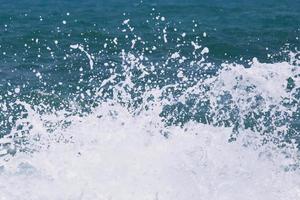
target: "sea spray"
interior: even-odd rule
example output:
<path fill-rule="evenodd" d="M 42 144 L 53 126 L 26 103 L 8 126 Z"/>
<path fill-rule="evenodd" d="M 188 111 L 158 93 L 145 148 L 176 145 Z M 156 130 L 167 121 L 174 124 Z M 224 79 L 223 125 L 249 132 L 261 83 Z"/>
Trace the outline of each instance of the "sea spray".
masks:
<path fill-rule="evenodd" d="M 210 59 L 211 49 L 205 46 L 202 40 L 210 37 L 210 32 L 192 35 L 173 27 L 164 16 L 151 14 L 152 18 L 147 21 L 154 31 L 148 39 L 131 24 L 134 20 L 125 19 L 119 28 L 123 34 L 117 36 L 109 35 L 96 47 L 101 49 L 97 51 L 86 42 L 70 41 L 65 44 L 57 39 L 43 47 L 53 61 L 49 68 L 40 68 L 33 65 L 22 83 L 15 84 L 8 82 L 1 98 L 0 106 L 2 111 L 0 117 L 1 128 L 0 151 L 0 198 L 5 199 L 53 199 L 208 199 L 216 200 L 229 199 L 300 199 L 298 137 L 300 71 L 298 51 L 289 51 L 289 62 L 262 63 L 257 58 L 249 59 L 247 64 L 227 61 L 215 62 Z M 57 64 L 61 50 L 66 66 Z M 34 38 L 34 45 L 39 45 L 44 40 Z M 25 43 L 26 51 L 31 52 L 31 47 Z M 38 56 L 38 59 L 48 59 L 49 57 Z M 197 27 L 194 21 L 193 30 Z"/>

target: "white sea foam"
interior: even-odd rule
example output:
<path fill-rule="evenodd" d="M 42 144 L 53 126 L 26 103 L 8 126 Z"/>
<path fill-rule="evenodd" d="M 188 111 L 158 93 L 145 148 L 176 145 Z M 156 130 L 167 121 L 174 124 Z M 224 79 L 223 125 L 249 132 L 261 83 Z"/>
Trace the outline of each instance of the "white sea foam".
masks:
<path fill-rule="evenodd" d="M 216 200 L 235 199 L 300 199 L 299 176 L 297 171 L 285 172 L 281 165 L 291 161 L 274 151 L 260 149 L 256 151 L 250 147 L 246 148 L 242 146 L 242 141 L 231 143 L 227 142 L 231 129 L 221 128 L 215 128 L 205 125 L 190 123 L 183 128 L 173 127 L 164 130 L 170 133 L 168 140 L 160 134 L 161 124 L 151 115 L 133 117 L 123 107 L 103 105 L 104 106 L 95 110 L 95 114 L 79 119 L 70 127 L 62 132 L 65 137 L 72 137 L 72 143 L 50 143 L 50 147 L 31 154 L 20 153 L 2 167 L 0 179 L 1 199 L 21 199 L 25 196 L 29 199 L 212 199 Z M 40 134 L 45 133 L 42 127 L 37 126 L 35 130 Z M 109 116 L 112 111 L 116 112 L 115 116 Z M 100 112 L 103 117 L 98 117 Z"/>
<path fill-rule="evenodd" d="M 138 114 L 134 114 L 115 101 L 104 103 L 94 109 L 92 113 L 84 117 L 68 117 L 72 124 L 66 128 L 58 128 L 50 134 L 45 125 L 45 121 L 59 122 L 64 119 L 64 110 L 59 114 L 41 115 L 35 112 L 30 105 L 22 103 L 29 113 L 27 120 L 33 125 L 29 137 L 29 147 L 34 152 L 19 152 L 13 157 L 2 163 L 0 171 L 0 199 L 44 199 L 161 199 L 246 200 L 271 200 L 275 199 L 288 200 L 300 199 L 300 175 L 298 170 L 290 170 L 297 162 L 297 151 L 294 143 L 283 149 L 279 149 L 273 143 L 263 146 L 257 145 L 260 140 L 259 136 L 245 130 L 235 142 L 228 142 L 232 129 L 190 122 L 181 127 L 175 126 L 166 127 L 159 116 L 161 109 L 161 102 L 157 102 L 162 90 L 153 90 L 147 95 L 155 95 L 153 109 L 143 110 Z M 255 84 L 257 92 L 273 98 L 276 103 L 287 94 L 285 87 L 286 78 L 298 73 L 298 69 L 286 63 L 268 64 L 257 63 L 253 64 L 252 68 L 246 69 L 240 66 L 225 69 L 209 83 L 217 88 L 212 91 L 225 90 L 236 91 L 236 95 L 242 95 L 234 89 L 236 78 L 242 75 L 244 80 L 240 84 Z M 6 143 L 10 143 L 9 137 L 1 139 Z M 186 92 L 191 95 L 191 90 Z M 193 92 L 197 91 L 194 86 Z"/>

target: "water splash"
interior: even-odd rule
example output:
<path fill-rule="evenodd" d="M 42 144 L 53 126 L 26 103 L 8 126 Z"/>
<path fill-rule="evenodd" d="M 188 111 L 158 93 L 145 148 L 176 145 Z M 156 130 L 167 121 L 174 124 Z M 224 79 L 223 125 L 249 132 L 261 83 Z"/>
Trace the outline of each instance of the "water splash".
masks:
<path fill-rule="evenodd" d="M 241 64 L 224 62 L 219 64 L 208 61 L 209 49 L 201 45 L 201 37 L 197 36 L 189 40 L 184 32 L 169 34 L 171 27 L 158 25 L 158 31 L 154 36 L 156 43 L 151 43 L 136 33 L 134 28 L 128 19 L 123 22 L 125 36 L 108 38 L 102 51 L 96 54 L 82 44 L 69 45 L 70 50 L 67 57 L 75 56 L 74 49 L 79 49 L 88 60 L 90 71 L 78 68 L 80 75 L 74 85 L 60 82 L 50 91 L 35 91 L 27 96 L 18 97 L 26 88 L 9 91 L 0 105 L 6 118 L 1 123 L 10 127 L 8 132 L 0 140 L 0 193 L 2 199 L 20 199 L 25 195 L 30 199 L 202 199 L 300 199 L 299 164 L 297 118 L 299 103 L 300 74 L 297 53 L 291 53 L 291 61 L 270 64 L 260 63 L 255 57 L 247 67 Z M 59 87 L 65 86 L 76 90 L 63 99 Z M 43 73 L 33 70 L 41 85 L 49 85 Z M 174 45 L 165 54 L 161 53 L 165 43 Z M 165 23 L 165 17 L 153 17 L 161 23 Z M 51 104 L 56 98 L 59 105 Z M 109 55 L 109 59 L 103 59 L 104 55 Z M 11 113 L 19 113 L 12 117 Z M 79 53 L 79 59 L 83 59 Z"/>

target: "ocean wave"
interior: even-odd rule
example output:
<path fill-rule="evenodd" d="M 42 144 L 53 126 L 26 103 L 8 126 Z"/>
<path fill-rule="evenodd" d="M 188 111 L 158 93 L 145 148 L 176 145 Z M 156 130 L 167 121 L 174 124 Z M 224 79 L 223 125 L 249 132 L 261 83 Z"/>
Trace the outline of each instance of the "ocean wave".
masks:
<path fill-rule="evenodd" d="M 228 62 L 216 63 L 208 61 L 209 48 L 201 45 L 198 37 L 193 40 L 184 39 L 185 33 L 177 34 L 180 38 L 168 52 L 157 59 L 151 55 L 168 44 L 177 40 L 168 35 L 167 28 L 161 29 L 157 45 L 147 46 L 149 43 L 136 34 L 128 19 L 122 22 L 128 32 L 132 32 L 132 39 L 126 40 L 127 47 L 113 54 L 115 61 L 103 61 L 103 55 L 108 55 L 109 51 L 104 51 L 97 55 L 90 53 L 90 49 L 82 44 L 71 43 L 67 55 L 87 60 L 87 65 L 78 69 L 80 75 L 74 92 L 70 92 L 64 100 L 58 87 L 64 87 L 65 82 L 58 82 L 52 92 L 38 88 L 22 96 L 25 87 L 12 86 L 3 97 L 0 105 L 3 115 L 1 122 L 7 132 L 0 140 L 0 199 L 48 199 L 219 199 L 300 199 L 299 153 L 298 153 L 300 74 L 298 52 L 290 52 L 290 62 L 261 63 L 255 58 L 246 65 Z M 33 74 L 38 80 L 41 86 L 48 86 L 46 74 L 33 69 Z M 110 47 L 119 48 L 121 38 L 113 38 L 104 44 L 104 49 Z M 160 16 L 159 21 L 166 20 Z"/>

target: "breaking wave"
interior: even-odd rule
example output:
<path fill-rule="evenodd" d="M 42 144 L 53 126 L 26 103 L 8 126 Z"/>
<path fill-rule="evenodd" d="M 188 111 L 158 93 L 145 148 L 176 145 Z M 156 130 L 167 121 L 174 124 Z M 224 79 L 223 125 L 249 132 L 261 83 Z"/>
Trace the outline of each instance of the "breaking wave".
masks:
<path fill-rule="evenodd" d="M 299 150 L 299 118 L 300 80 L 299 53 L 291 52 L 289 62 L 261 63 L 255 58 L 246 64 L 225 62 L 217 63 L 209 61 L 209 49 L 201 44 L 201 38 L 187 38 L 185 33 L 170 33 L 170 27 L 161 28 L 154 36 L 157 40 L 154 44 L 138 35 L 128 19 L 123 21 L 124 35 L 106 40 L 101 51 L 95 54 L 87 45 L 77 43 L 69 44 L 66 59 L 70 59 L 70 70 L 78 71 L 79 77 L 75 84 L 64 82 L 48 83 L 52 76 L 34 69 L 31 73 L 38 79 L 39 89 L 31 90 L 30 85 L 8 85 L 7 93 L 2 95 L 0 107 L 3 115 L 1 119 L 4 134 L 0 140 L 0 199 L 50 199 L 210 199 L 214 200 L 237 199 L 300 199 Z M 65 95 L 59 88 L 72 88 Z M 77 60 L 86 64 L 77 68 Z M 167 43 L 172 46 L 168 51 L 164 51 Z M 166 20 L 159 15 L 160 22 Z"/>

